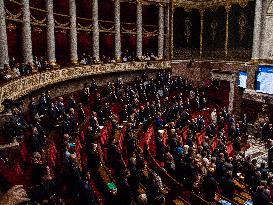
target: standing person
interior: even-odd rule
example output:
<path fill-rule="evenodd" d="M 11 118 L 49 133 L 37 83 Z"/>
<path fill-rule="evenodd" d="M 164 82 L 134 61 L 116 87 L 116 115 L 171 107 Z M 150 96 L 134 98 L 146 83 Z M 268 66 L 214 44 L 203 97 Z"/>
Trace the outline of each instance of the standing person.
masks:
<path fill-rule="evenodd" d="M 207 175 L 207 176 L 204 177 L 203 185 L 204 193 L 205 197 L 208 202 L 214 202 L 215 194 L 218 188 L 218 186 L 217 182 L 214 177 L 213 174 L 212 170 L 210 170 Z"/>
<path fill-rule="evenodd" d="M 215 108 L 211 113 L 211 119 L 214 124 L 217 124 L 217 113 Z"/>
<path fill-rule="evenodd" d="M 95 205 L 97 204 L 93 189 L 92 188 L 90 185 L 90 175 L 88 172 L 83 175 L 85 176 L 83 176 L 79 186 L 79 194 L 78 201 L 77 199 L 78 204 L 85 205 Z"/>
<path fill-rule="evenodd" d="M 268 151 L 268 167 L 271 171 L 273 167 L 273 141 L 270 142 L 270 147 Z"/>
<path fill-rule="evenodd" d="M 78 111 L 77 109 L 78 113 L 78 118 L 79 124 L 83 123 L 85 120 L 85 114 L 82 103 L 79 103 L 78 106 Z"/>
<path fill-rule="evenodd" d="M 38 114 L 38 110 L 37 105 L 35 101 L 35 99 L 36 98 L 32 97 L 31 98 L 29 105 L 28 105 L 30 117 L 32 122 L 36 121 L 35 120 L 36 115 Z"/>

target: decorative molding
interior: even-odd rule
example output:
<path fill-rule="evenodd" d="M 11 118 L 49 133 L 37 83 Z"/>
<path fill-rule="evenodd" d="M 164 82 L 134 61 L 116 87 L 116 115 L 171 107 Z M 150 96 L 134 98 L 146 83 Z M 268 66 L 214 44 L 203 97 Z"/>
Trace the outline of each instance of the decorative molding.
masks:
<path fill-rule="evenodd" d="M 273 104 L 273 96 L 268 94 L 260 93 L 256 92 L 255 90 L 249 89 L 245 89 L 243 95 L 243 99 L 245 99 L 253 101 L 260 102 L 264 103 Z"/>
<path fill-rule="evenodd" d="M 267 13 L 265 14 L 269 15 L 273 15 L 273 0 L 271 0 L 271 1 L 268 6 L 267 11 Z"/>
<path fill-rule="evenodd" d="M 212 70 L 211 73 L 212 79 L 214 79 L 224 81 L 228 81 L 230 83 L 229 100 L 229 104 L 228 111 L 231 112 L 233 111 L 234 105 L 235 90 L 236 74 L 231 72 L 222 71 L 218 70 Z"/>
<path fill-rule="evenodd" d="M 40 73 L 36 73 L 32 75 L 19 78 L 11 81 L 1 87 L 0 104 L 6 99 L 17 99 L 30 93 L 36 90 L 50 85 L 69 80 L 74 79 L 95 75 L 110 73 L 130 71 L 138 71 L 148 69 L 162 69 L 171 68 L 171 61 L 151 61 L 149 62 L 134 62 L 122 63 L 102 64 L 98 64 L 86 66 L 67 67 L 62 69 L 52 70 Z M 4 108 L 2 106 L 0 110 Z"/>

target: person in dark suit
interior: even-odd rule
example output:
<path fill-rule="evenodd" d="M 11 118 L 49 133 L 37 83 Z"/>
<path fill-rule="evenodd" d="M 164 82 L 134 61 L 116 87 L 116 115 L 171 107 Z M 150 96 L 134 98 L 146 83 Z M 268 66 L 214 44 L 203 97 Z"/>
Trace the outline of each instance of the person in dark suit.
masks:
<path fill-rule="evenodd" d="M 76 117 L 75 112 L 73 108 L 72 107 L 69 111 L 69 117 L 71 129 L 71 133 L 75 133 L 76 130 L 78 126 L 78 122 Z"/>
<path fill-rule="evenodd" d="M 268 139 L 273 140 L 273 127 L 271 123 L 269 125 L 268 135 Z"/>
<path fill-rule="evenodd" d="M 32 184 L 34 185 L 38 185 L 40 184 L 42 180 L 42 176 L 45 169 L 45 167 L 41 160 L 41 154 L 40 156 L 39 152 L 34 152 L 32 160 L 31 170 L 32 170 L 31 176 L 32 178 Z"/>
<path fill-rule="evenodd" d="M 32 122 L 33 121 L 35 120 L 35 117 L 38 113 L 38 109 L 37 105 L 35 101 L 35 98 L 33 97 L 32 96 L 28 106 L 30 117 Z"/>
<path fill-rule="evenodd" d="M 271 141 L 269 150 L 268 151 L 268 167 L 271 171 L 273 168 L 273 141 Z"/>
<path fill-rule="evenodd" d="M 47 102 L 46 95 L 45 93 L 42 93 L 40 98 L 39 99 L 39 106 L 38 104 L 39 108 L 39 115 L 43 115 L 46 114 L 47 110 L 48 110 L 48 106 Z"/>
<path fill-rule="evenodd" d="M 269 136 L 269 124 L 270 123 L 266 122 L 262 125 L 262 138 L 265 142 L 268 138 Z"/>
<path fill-rule="evenodd" d="M 79 189 L 79 194 L 77 202 L 77 204 L 86 205 L 96 205 L 97 203 L 94 193 L 94 192 L 91 186 L 90 185 L 90 181 L 89 183 L 90 178 L 90 174 L 88 172 L 84 174 L 80 182 Z"/>
<path fill-rule="evenodd" d="M 235 186 L 234 182 L 232 178 L 232 172 L 230 171 L 229 170 L 226 174 L 226 176 L 222 177 L 221 183 L 222 195 L 225 197 L 229 199 L 232 199 L 235 191 Z"/>
<path fill-rule="evenodd" d="M 77 158 L 75 153 L 71 154 L 70 155 L 69 160 L 65 167 L 64 177 L 65 177 L 70 180 L 66 180 L 65 183 L 67 183 L 68 191 L 70 197 L 74 200 L 76 200 L 79 193 L 79 189 L 81 181 L 81 176 L 80 169 L 77 162 Z"/>
<path fill-rule="evenodd" d="M 51 105 L 49 109 L 49 110 L 48 114 L 49 112 L 50 126 L 53 127 L 57 124 L 58 120 L 58 116 L 59 116 L 58 112 L 54 104 L 55 103 L 51 103 Z"/>
<path fill-rule="evenodd" d="M 203 189 L 205 198 L 208 202 L 214 202 L 215 194 L 218 188 L 218 184 L 211 171 L 209 171 L 207 175 L 207 176 L 204 177 L 203 185 Z"/>
<path fill-rule="evenodd" d="M 83 89 L 81 93 L 81 101 L 85 107 L 87 104 L 88 106 L 90 93 L 88 85 L 86 84 Z"/>
<path fill-rule="evenodd" d="M 270 203 L 270 198 L 271 196 L 269 188 L 268 189 L 266 181 L 262 181 L 260 187 L 259 185 L 254 193 L 253 201 L 253 205 L 269 205 Z"/>
<path fill-rule="evenodd" d="M 58 110 L 59 114 L 58 112 L 59 116 L 63 116 L 65 113 L 65 106 L 63 100 L 62 96 L 61 98 L 60 96 L 58 99 L 57 106 Z"/>
<path fill-rule="evenodd" d="M 48 89 L 46 92 L 45 99 L 46 97 L 47 106 L 51 106 L 50 105 L 52 101 L 52 99 L 50 95 L 50 91 Z"/>
<path fill-rule="evenodd" d="M 130 205 L 134 202 L 133 196 L 133 192 L 127 180 L 127 176 L 121 176 L 123 177 L 119 177 L 117 181 L 117 187 L 118 193 L 117 191 L 118 196 L 119 204 Z"/>
<path fill-rule="evenodd" d="M 83 123 L 85 120 L 85 114 L 82 103 L 79 103 L 77 112 L 78 114 L 78 118 L 79 124 Z"/>
<path fill-rule="evenodd" d="M 32 136 L 31 141 L 32 147 L 31 151 L 34 153 L 35 152 L 41 152 L 44 147 L 45 143 L 45 139 L 44 135 L 41 135 L 38 131 L 36 127 L 33 127 L 32 130 Z"/>
<path fill-rule="evenodd" d="M 71 94 L 68 99 L 67 106 L 67 110 L 71 109 L 69 108 L 74 108 L 75 110 L 76 106 L 76 102 L 73 96 L 73 94 Z"/>

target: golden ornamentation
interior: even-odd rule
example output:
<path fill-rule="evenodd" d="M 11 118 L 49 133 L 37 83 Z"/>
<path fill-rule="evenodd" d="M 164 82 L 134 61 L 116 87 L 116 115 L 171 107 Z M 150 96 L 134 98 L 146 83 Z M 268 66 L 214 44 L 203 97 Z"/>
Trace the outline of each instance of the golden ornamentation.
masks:
<path fill-rule="evenodd" d="M 109 32 L 110 31 L 114 31 L 115 26 L 109 27 L 111 28 L 107 28 L 103 27 L 99 22 L 100 31 Z"/>
<path fill-rule="evenodd" d="M 18 20 L 21 15 L 22 15 L 22 11 L 21 11 L 17 14 L 15 14 L 11 13 L 5 6 L 5 10 L 7 17 L 7 18 L 11 19 Z"/>
<path fill-rule="evenodd" d="M 133 62 L 123 63 L 101 64 L 97 64 L 85 66 L 68 67 L 60 69 L 49 70 L 45 72 L 37 72 L 31 75 L 12 80 L 8 82 L 1 87 L 0 100 L 0 105 L 4 99 L 17 99 L 27 94 L 43 87 L 61 82 L 68 80 L 73 79 L 106 73 L 111 73 L 125 71 L 135 71 L 149 69 L 162 69 L 171 68 L 171 61 L 152 61 L 150 62 Z"/>
<path fill-rule="evenodd" d="M 55 69 L 60 68 L 60 65 L 55 62 L 57 61 L 50 61 L 49 64 Z"/>
<path fill-rule="evenodd" d="M 31 16 L 31 20 L 33 23 L 40 24 L 45 24 L 47 20 L 47 17 L 43 18 L 45 19 L 40 20 L 36 19 L 32 14 Z"/>
<path fill-rule="evenodd" d="M 213 18 L 213 19 L 210 25 L 211 29 L 211 34 L 213 42 L 215 39 L 216 34 L 218 26 L 218 22 L 217 22 L 216 18 Z"/>
<path fill-rule="evenodd" d="M 93 29 L 93 25 L 92 24 L 88 26 L 83 26 L 79 23 L 77 24 L 80 29 L 88 30 L 92 30 Z"/>
<path fill-rule="evenodd" d="M 120 56 L 115 59 L 117 63 L 118 63 L 122 62 L 122 58 Z"/>
<path fill-rule="evenodd" d="M 268 7 L 267 10 L 267 15 L 273 15 L 273 0 L 270 1 L 272 2 L 270 2 Z"/>
<path fill-rule="evenodd" d="M 79 61 L 77 60 L 71 60 L 71 65 L 74 66 L 78 66 L 79 65 Z"/>
<path fill-rule="evenodd" d="M 239 23 L 238 21 L 239 25 L 239 35 L 240 41 L 242 41 L 244 37 L 245 33 L 245 27 L 247 24 L 247 20 L 244 14 L 242 12 L 239 17 Z"/>
<path fill-rule="evenodd" d="M 154 36 L 158 35 L 158 30 L 152 31 L 150 31 L 146 30 L 143 26 L 143 35 L 149 37 L 150 36 Z"/>
<path fill-rule="evenodd" d="M 248 0 L 237 0 L 240 2 L 238 2 L 240 6 L 244 8 L 248 3 Z"/>
<path fill-rule="evenodd" d="M 42 29 L 39 27 L 35 26 L 34 28 L 33 26 L 33 31 L 40 33 L 42 32 Z"/>
<path fill-rule="evenodd" d="M 16 24 L 12 23 L 8 23 L 7 26 L 7 28 L 9 31 L 16 30 L 17 27 Z"/>
<path fill-rule="evenodd" d="M 131 33 L 136 33 L 136 28 L 130 29 L 125 29 L 124 26 L 121 26 L 121 30 L 122 32 Z"/>
<path fill-rule="evenodd" d="M 189 43 L 189 38 L 191 37 L 191 33 L 192 23 L 189 17 L 188 16 L 185 20 L 184 25 L 185 25 L 185 29 L 184 34 L 186 38 L 187 44 Z"/>
<path fill-rule="evenodd" d="M 70 22 L 65 23 L 61 23 L 59 22 L 55 19 L 54 21 L 56 25 L 62 28 L 67 28 L 69 26 Z"/>

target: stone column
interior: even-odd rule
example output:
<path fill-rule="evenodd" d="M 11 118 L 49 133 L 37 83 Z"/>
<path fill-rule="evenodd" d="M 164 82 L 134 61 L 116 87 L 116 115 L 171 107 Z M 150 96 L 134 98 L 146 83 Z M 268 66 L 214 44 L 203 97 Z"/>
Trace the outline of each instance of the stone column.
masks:
<path fill-rule="evenodd" d="M 22 49 L 23 63 L 27 64 L 29 63 L 33 64 L 32 44 L 31 33 L 31 28 L 30 15 L 29 0 L 22 0 L 23 5 L 22 10 L 23 17 L 22 26 Z"/>
<path fill-rule="evenodd" d="M 136 15 L 137 19 L 137 36 L 136 55 L 140 60 L 142 57 L 142 5 L 140 1 L 137 1 L 137 17 Z"/>
<path fill-rule="evenodd" d="M 159 4 L 159 8 L 158 23 L 159 27 L 158 40 L 158 57 L 160 60 L 163 59 L 164 49 L 164 8 L 162 4 Z"/>
<path fill-rule="evenodd" d="M 169 37 L 170 31 L 169 16 L 170 12 L 169 11 L 169 5 L 168 3 L 166 7 L 165 5 L 165 26 L 166 30 L 165 37 L 164 52 L 165 59 L 168 59 L 169 55 L 169 41 L 170 35 Z"/>
<path fill-rule="evenodd" d="M 69 0 L 69 6 L 70 24 L 70 59 L 71 63 L 77 65 L 78 63 L 77 43 L 77 28 L 76 11 L 76 4 L 75 0 Z"/>
<path fill-rule="evenodd" d="M 5 13 L 4 4 L 4 0 L 0 0 L 0 68 L 2 69 L 4 66 L 4 64 L 9 64 L 8 47 L 7 39 L 6 26 Z"/>
<path fill-rule="evenodd" d="M 115 10 L 115 57 L 117 62 L 120 62 L 121 60 L 121 40 L 120 23 L 120 0 L 115 0 L 114 4 Z"/>
<path fill-rule="evenodd" d="M 92 0 L 92 10 L 93 26 L 93 36 L 92 34 L 93 40 L 93 58 L 94 58 L 96 62 L 98 62 L 100 61 L 99 52 L 99 30 L 98 13 L 98 0 Z"/>
<path fill-rule="evenodd" d="M 54 22 L 53 5 L 53 0 L 46 0 L 46 8 L 48 13 L 47 14 L 47 55 L 49 63 L 53 65 L 56 65 L 55 46 L 55 32 L 54 28 L 55 24 Z"/>
<path fill-rule="evenodd" d="M 252 58 L 254 60 L 256 60 L 260 58 L 261 35 L 262 25 L 262 16 L 263 14 L 262 9 L 263 5 L 262 1 L 264 0 L 256 0 L 255 13 L 254 27 L 253 34 L 253 41 Z"/>

